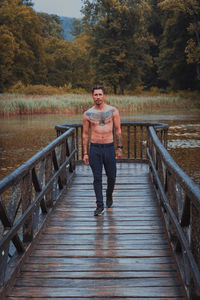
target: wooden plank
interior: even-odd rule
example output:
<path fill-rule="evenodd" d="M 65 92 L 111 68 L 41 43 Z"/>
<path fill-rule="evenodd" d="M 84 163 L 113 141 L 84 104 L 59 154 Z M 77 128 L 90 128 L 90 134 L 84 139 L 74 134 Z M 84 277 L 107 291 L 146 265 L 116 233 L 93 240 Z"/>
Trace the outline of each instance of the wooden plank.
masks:
<path fill-rule="evenodd" d="M 175 278 L 176 276 L 176 271 L 151 271 L 147 272 L 143 271 L 115 271 L 109 272 L 111 271 L 104 272 L 98 271 L 94 272 L 88 271 L 87 272 L 81 271 L 51 271 L 53 272 L 45 271 L 43 270 L 41 275 L 40 270 L 36 271 L 32 270 L 34 271 L 24 271 L 24 272 L 20 278 L 34 277 L 35 278 L 60 278 L 81 279 L 102 279 L 109 278 L 107 279 L 134 278 L 139 278 L 137 279 L 146 278 L 155 278 L 153 279 L 161 278 Z"/>
<path fill-rule="evenodd" d="M 61 226 L 75 227 L 73 228 L 79 227 L 79 228 L 86 225 L 92 227 L 90 226 L 95 226 L 95 228 L 101 227 L 100 226 L 97 221 L 93 218 L 78 218 L 67 220 L 66 219 L 62 220 L 57 220 L 57 218 L 52 218 L 48 224 L 50 225 L 48 226 L 53 226 L 57 225 L 58 226 L 63 225 Z M 109 219 L 104 219 L 104 228 L 106 228 L 106 226 L 109 226 L 109 228 L 116 227 L 135 226 L 157 226 L 162 227 L 162 224 L 160 220 L 159 219 L 145 220 L 137 219 L 137 218 L 134 220 L 126 220 L 128 219 L 121 220 L 120 218 L 120 225 L 115 225 L 113 221 L 113 225 L 110 224 L 112 224 Z"/>
<path fill-rule="evenodd" d="M 123 207 L 114 207 L 114 204 L 113 207 L 113 211 L 112 216 L 109 217 L 114 219 L 113 220 L 122 218 L 125 219 L 125 217 L 130 220 L 136 217 L 140 216 L 144 219 L 152 217 L 157 217 L 156 207 L 151 209 L 147 207 L 145 210 L 139 207 L 138 209 L 133 212 Z M 78 218 L 83 217 L 94 217 L 94 208 L 96 208 L 96 206 L 95 201 L 92 208 L 80 208 L 74 207 L 73 209 L 65 208 L 58 210 L 57 211 L 55 215 L 58 217 L 65 217 L 65 218 L 69 216 Z M 107 220 L 106 212 L 106 208 L 105 207 L 104 215 L 99 217 L 99 223 L 101 219 L 101 218 Z"/>
<path fill-rule="evenodd" d="M 83 298 L 83 297 L 79 298 L 80 297 L 73 297 L 73 298 L 66 296 L 68 297 L 64 297 L 60 298 L 59 299 L 65 300 L 63 299 L 72 300 L 82 300 Z M 170 300 L 183 300 L 183 297 L 171 297 Z M 155 300 L 155 298 L 141 298 L 140 296 L 140 300 Z M 16 300 L 16 297 L 7 297 L 8 300 Z M 95 300 L 105 300 L 105 298 L 103 298 L 95 297 Z M 170 298 L 162 298 L 158 297 L 160 298 L 156 298 L 156 300 L 165 300 Z M 126 300 L 134 300 L 137 298 L 132 298 L 128 297 L 128 299 L 126 296 Z M 20 300 L 27 300 L 27 298 L 20 297 Z M 52 298 L 49 299 L 54 300 L 58 300 L 58 298 L 50 297 Z M 86 298 L 84 297 L 84 299 L 88 299 L 90 298 Z M 112 299 L 116 299 L 118 298 L 114 298 Z M 106 299 L 108 299 L 107 297 Z"/>
<path fill-rule="evenodd" d="M 156 250 L 169 249 L 169 246 L 164 244 L 165 245 L 161 244 L 145 244 L 144 246 L 144 240 L 142 244 L 138 244 L 132 243 L 131 244 L 126 242 L 126 244 L 125 245 L 121 243 L 120 245 L 115 243 L 116 242 L 109 242 L 109 244 L 106 244 L 104 248 L 104 249 L 109 250 L 109 249 L 114 247 L 116 251 L 117 250 L 142 250 L 140 249 L 147 250 Z M 64 251 L 71 250 L 92 250 L 94 249 L 94 245 L 92 243 L 90 244 L 81 244 L 77 245 L 71 244 L 59 244 L 56 242 L 53 243 L 49 242 L 49 244 L 42 244 L 38 245 L 37 250 L 66 250 Z M 99 245 L 100 247 L 100 242 Z"/>
<path fill-rule="evenodd" d="M 32 271 L 33 272 L 41 272 L 40 276 L 42 276 L 43 272 L 52 272 L 52 277 L 55 272 L 59 272 L 61 275 L 61 272 L 79 272 L 77 273 L 86 272 L 92 272 L 96 274 L 96 272 L 119 272 L 117 273 L 126 272 L 175 272 L 175 267 L 173 263 L 168 261 L 163 262 L 162 258 L 160 261 L 156 260 L 140 259 L 120 259 L 116 259 L 115 262 L 111 261 L 107 259 L 104 263 L 99 263 L 99 259 L 94 260 L 92 259 L 61 259 L 40 259 L 36 258 L 31 258 L 28 264 L 24 264 L 23 268 L 23 272 L 28 272 Z"/>
<path fill-rule="evenodd" d="M 185 299 L 178 280 L 174 263 L 170 255 L 169 246 L 166 240 L 151 187 L 148 181 L 148 166 L 136 164 L 123 164 L 118 166 L 118 177 L 114 194 L 114 204 L 112 209 L 105 209 L 105 214 L 99 217 L 94 217 L 95 199 L 93 188 L 91 170 L 85 166 L 77 166 L 76 177 L 70 189 L 65 191 L 63 201 L 59 203 L 39 243 L 35 248 L 29 259 L 24 265 L 21 273 L 17 279 L 15 286 L 6 299 L 28 299 L 34 296 L 35 299 L 92 299 L 143 299 L 147 300 Z M 106 180 L 104 175 L 104 194 Z"/>
<path fill-rule="evenodd" d="M 168 299 L 172 297 L 183 296 L 179 287 L 136 287 L 117 287 L 115 284 L 114 286 L 98 287 L 87 288 L 85 282 L 85 288 L 78 288 L 57 287 L 59 288 L 51 287 L 45 287 L 45 288 L 40 285 L 40 287 L 17 287 L 12 291 L 11 290 L 10 296 L 32 298 L 34 294 L 34 298 L 39 298 L 44 297 L 48 298 L 57 297 L 66 297 L 67 294 L 69 298 L 70 297 L 80 297 L 84 298 L 86 297 L 95 298 L 99 296 L 104 297 L 117 298 L 132 297 L 133 294 L 135 298 L 148 297 L 150 296 L 155 298 L 162 297 L 168 298 Z"/>
<path fill-rule="evenodd" d="M 174 277 L 166 278 L 143 278 L 145 279 L 139 278 L 119 278 L 111 279 L 107 277 L 107 280 L 104 280 L 104 278 L 92 279 L 88 278 L 84 279 L 74 278 L 73 279 L 67 278 L 53 278 L 37 278 L 31 277 L 21 276 L 16 282 L 15 286 L 32 287 L 42 286 L 45 287 L 52 287 L 59 288 L 57 287 L 78 288 L 84 288 L 87 280 L 87 288 L 89 289 L 93 287 L 97 286 L 102 288 L 111 286 L 113 287 L 117 286 L 117 288 L 134 287 L 176 287 L 177 285 L 176 281 Z"/>
<path fill-rule="evenodd" d="M 113 197 L 118 197 L 122 196 L 122 198 L 129 198 L 133 197 L 131 195 L 133 191 L 131 190 L 115 190 L 113 194 Z M 140 190 L 136 190 L 137 195 L 136 193 L 135 197 L 143 198 L 149 196 L 153 196 L 153 192 L 151 191 L 150 193 L 148 190 L 146 191 L 142 189 Z M 68 193 L 68 196 L 82 197 L 83 195 L 83 191 L 79 190 L 75 190 L 75 191 L 70 190 Z M 84 190 L 84 197 L 93 196 L 94 192 L 90 190 L 86 190 L 85 192 Z"/>
<path fill-rule="evenodd" d="M 133 217 L 135 212 L 133 209 L 136 207 L 140 208 L 139 207 L 144 209 L 144 207 L 152 207 L 157 209 L 154 203 L 146 197 L 135 197 L 132 202 L 128 202 L 128 199 L 126 198 L 121 197 L 121 201 L 120 202 L 116 201 L 116 197 L 113 198 L 113 206 L 109 210 L 106 208 L 105 201 L 105 196 L 104 199 L 104 206 L 105 210 L 104 214 L 108 212 L 112 212 L 114 207 L 115 208 L 125 208 L 123 209 L 127 211 L 127 216 L 131 214 L 129 214 L 129 209 L 132 209 Z M 72 207 L 77 208 L 84 208 L 84 211 L 86 208 L 93 209 L 95 206 L 96 200 L 94 196 L 82 197 L 80 198 L 83 199 L 79 201 L 80 197 L 74 197 L 72 196 L 68 199 L 66 199 L 66 202 L 62 204 L 58 210 L 58 211 Z"/>
<path fill-rule="evenodd" d="M 123 235 L 124 234 L 131 234 L 129 235 L 136 234 L 149 234 L 153 233 L 158 234 L 162 234 L 162 231 L 159 229 L 136 229 L 132 228 L 134 229 L 117 229 L 114 231 L 113 229 L 113 234 Z M 73 229 L 71 230 L 71 234 L 78 235 L 93 235 L 97 233 L 98 231 L 98 229 L 88 229 L 80 228 L 82 229 L 76 228 L 78 229 Z M 69 230 L 67 229 L 63 229 L 63 233 L 60 232 L 59 228 L 55 229 L 52 227 L 47 229 L 47 234 L 52 235 L 58 235 L 62 236 L 63 235 L 68 234 Z M 101 232 L 98 233 L 98 235 L 102 234 L 103 235 L 110 235 L 112 234 L 110 229 L 101 229 Z M 60 229 L 62 228 L 61 226 Z"/>
<path fill-rule="evenodd" d="M 115 242 L 120 241 L 126 242 L 127 240 L 131 240 L 133 241 L 138 240 L 142 241 L 146 243 L 149 240 L 155 240 L 161 242 L 166 241 L 162 234 L 122 234 L 115 237 L 111 236 L 113 235 L 102 235 L 102 239 L 103 237 L 106 241 L 106 236 L 109 241 L 114 240 Z M 76 243 L 76 239 L 80 244 L 80 240 L 82 242 L 90 240 L 91 241 L 96 241 L 94 242 L 98 243 L 98 241 L 93 235 L 89 235 L 85 234 L 79 235 L 74 234 L 64 235 L 60 234 L 60 237 L 62 240 L 65 239 L 72 242 Z M 52 241 L 58 239 L 58 236 L 50 235 L 45 235 L 43 239 L 44 240 L 49 239 L 49 237 Z"/>
<path fill-rule="evenodd" d="M 67 255 L 62 257 L 43 257 L 35 256 L 35 251 L 30 258 L 29 261 L 30 264 L 34 263 L 39 264 L 64 264 L 72 266 L 79 268 L 82 264 L 84 266 L 88 265 L 92 268 L 96 267 L 96 264 L 101 265 L 105 267 L 107 266 L 109 271 L 114 266 L 118 267 L 122 265 L 126 266 L 127 265 L 133 265 L 132 267 L 134 270 L 140 263 L 140 265 L 144 265 L 144 268 L 147 269 L 147 265 L 156 264 L 160 264 L 165 268 L 165 264 L 172 264 L 171 258 L 167 256 L 165 257 L 134 257 L 130 258 L 124 257 L 106 257 L 106 251 L 102 250 L 98 252 L 104 251 L 105 255 L 102 261 L 102 263 L 98 256 L 94 257 L 68 257 Z M 78 264 L 80 266 L 75 266 Z M 134 265 L 135 263 L 137 266 Z"/>
<path fill-rule="evenodd" d="M 64 251 L 63 249 L 61 250 L 46 250 L 40 249 L 34 251 L 34 256 L 43 257 L 61 257 L 59 258 L 66 257 L 94 257 L 105 257 L 105 251 L 103 250 L 85 250 L 81 249 L 81 250 L 77 249 L 69 250 Z M 138 257 L 166 257 L 166 251 L 165 249 L 159 250 L 149 250 L 151 249 L 145 250 L 140 249 L 138 250 L 119 250 L 108 249 L 110 250 L 106 250 L 106 256 L 107 258 L 118 257 L 129 257 L 133 258 Z"/>

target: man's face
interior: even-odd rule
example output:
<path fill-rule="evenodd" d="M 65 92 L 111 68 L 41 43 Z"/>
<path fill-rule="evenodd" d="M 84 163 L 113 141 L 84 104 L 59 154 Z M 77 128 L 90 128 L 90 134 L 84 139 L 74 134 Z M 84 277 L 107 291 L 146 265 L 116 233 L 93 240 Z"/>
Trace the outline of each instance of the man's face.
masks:
<path fill-rule="evenodd" d="M 105 99 L 105 95 L 102 89 L 95 89 L 93 92 L 92 96 L 94 101 L 95 105 L 99 106 L 103 104 Z"/>

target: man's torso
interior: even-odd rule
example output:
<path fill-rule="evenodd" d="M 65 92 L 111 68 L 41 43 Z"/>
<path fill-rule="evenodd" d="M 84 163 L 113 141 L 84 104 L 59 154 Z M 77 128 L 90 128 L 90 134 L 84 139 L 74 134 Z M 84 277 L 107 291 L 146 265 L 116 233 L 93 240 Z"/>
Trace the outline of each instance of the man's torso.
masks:
<path fill-rule="evenodd" d="M 113 142 L 113 134 L 114 112 L 117 110 L 113 107 L 108 105 L 105 105 L 105 107 L 103 111 L 99 111 L 93 107 L 89 109 L 89 110 L 85 112 L 86 117 L 87 117 L 90 124 L 91 132 L 91 142 L 94 143 L 98 143 L 102 144 L 109 143 Z"/>

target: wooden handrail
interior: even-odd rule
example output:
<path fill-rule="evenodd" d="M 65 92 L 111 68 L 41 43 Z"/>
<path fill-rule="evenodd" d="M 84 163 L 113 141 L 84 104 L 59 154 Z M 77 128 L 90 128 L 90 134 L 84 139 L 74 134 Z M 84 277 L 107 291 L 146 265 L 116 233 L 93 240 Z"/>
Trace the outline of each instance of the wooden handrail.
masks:
<path fill-rule="evenodd" d="M 149 127 L 149 133 L 147 153 L 151 170 L 151 176 L 154 188 L 164 219 L 169 240 L 185 290 L 188 299 L 200 299 L 200 227 L 199 223 L 200 217 L 200 189 L 184 171 L 176 164 L 160 141 L 155 132 L 153 127 Z"/>
<path fill-rule="evenodd" d="M 3 298 L 6 289 L 15 278 L 16 274 L 25 258 L 30 252 L 53 208 L 59 199 L 64 190 L 70 183 L 74 174 L 75 168 L 75 155 L 77 151 L 75 147 L 75 130 L 69 127 L 66 132 L 53 141 L 41 151 L 36 154 L 12 173 L 4 179 L 0 181 L 0 218 L 3 226 L 1 226 L 0 255 L 0 283 L 1 287 L 0 294 Z"/>
<path fill-rule="evenodd" d="M 123 159 L 120 161 L 144 162 L 148 163 L 146 153 L 147 131 L 148 127 L 153 126 L 155 129 L 161 141 L 166 148 L 167 144 L 167 140 L 168 124 L 155 122 L 121 122 L 124 149 L 123 150 Z M 77 150 L 76 156 L 76 160 L 78 161 L 82 160 L 83 154 L 82 137 L 83 125 L 80 123 L 71 123 L 73 124 L 57 125 L 55 128 L 57 132 L 57 136 L 63 134 L 69 127 L 75 128 L 75 142 Z"/>
<path fill-rule="evenodd" d="M 199 224 L 200 214 L 200 188 L 183 171 L 174 161 L 167 151 L 167 141 L 168 125 L 163 123 L 139 122 L 121 122 L 122 127 L 124 151 L 124 158 L 120 161 L 139 162 L 145 162 L 150 164 L 150 172 L 154 188 L 164 219 L 169 240 L 185 290 L 188 299 L 200 299 L 200 293 L 200 228 Z M 62 134 L 66 129 L 71 126 L 76 128 L 76 144 L 79 149 L 79 159 L 83 153 L 81 140 L 82 130 L 82 124 L 66 124 L 68 125 L 56 126 L 57 134 Z"/>
<path fill-rule="evenodd" d="M 66 186 L 68 186 L 74 174 L 75 166 L 75 161 L 81 161 L 83 153 L 82 142 L 82 124 L 57 125 L 56 129 L 58 138 L 0 182 L 0 216 L 2 224 L 0 229 L 2 233 L 0 244 L 0 280 L 1 288 L 0 295 L 3 295 L 7 287 L 15 278 L 16 274 L 25 258 L 30 252 L 55 204 Z M 200 189 L 178 166 L 173 160 L 167 151 L 167 139 L 168 125 L 161 123 L 133 122 L 122 122 L 122 128 L 124 151 L 124 158 L 120 161 L 149 163 L 151 178 L 157 199 L 164 219 L 169 240 L 188 299 L 200 299 L 200 228 L 199 224 L 200 210 Z"/>

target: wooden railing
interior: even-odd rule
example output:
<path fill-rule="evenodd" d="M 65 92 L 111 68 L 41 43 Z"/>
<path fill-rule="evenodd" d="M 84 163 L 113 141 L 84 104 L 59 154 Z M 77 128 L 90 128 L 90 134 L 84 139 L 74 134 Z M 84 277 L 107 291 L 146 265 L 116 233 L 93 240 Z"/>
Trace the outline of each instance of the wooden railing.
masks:
<path fill-rule="evenodd" d="M 159 123 L 137 122 L 122 122 L 121 125 L 122 129 L 123 143 L 124 148 L 123 151 L 123 159 L 120 161 L 139 162 L 147 162 L 146 150 L 147 148 L 147 131 L 150 126 L 154 126 L 159 137 L 161 141 L 166 148 L 167 144 L 168 125 L 163 123 Z M 56 126 L 57 134 L 58 136 L 65 132 L 67 128 L 71 127 L 75 129 L 75 143 L 77 150 L 76 156 L 76 160 L 78 161 L 82 160 L 83 155 L 82 138 L 82 133 L 83 129 L 82 124 L 78 123 L 72 123 L 74 124 L 58 125 Z"/>
<path fill-rule="evenodd" d="M 200 298 L 200 189 L 183 171 L 174 161 L 160 141 L 153 127 L 149 127 L 149 132 L 147 152 L 147 156 L 150 164 L 151 176 L 154 188 L 161 210 L 163 216 L 168 237 L 185 290 L 188 299 L 196 300 Z"/>
<path fill-rule="evenodd" d="M 50 213 L 60 197 L 64 189 L 70 182 L 73 176 L 75 168 L 75 157 L 76 151 L 74 137 L 74 129 L 70 128 L 66 128 L 66 132 L 61 136 L 56 139 L 45 148 L 0 182 L 0 231 L 1 235 L 0 246 L 0 283 L 1 287 L 0 294 L 0 298 L 3 299 L 6 289 L 14 280 L 22 262 L 30 252 L 43 227 Z"/>
<path fill-rule="evenodd" d="M 200 299 L 200 207 L 200 189 L 177 165 L 167 151 L 167 141 L 168 125 L 161 123 L 122 122 L 122 127 L 124 152 L 122 161 L 137 162 L 145 162 L 150 164 L 150 172 L 156 196 L 161 209 L 163 216 L 170 245 L 175 258 L 182 282 L 188 299 Z M 67 125 L 60 125 L 56 126 L 57 134 L 60 135 L 65 131 L 67 126 L 71 126 L 75 128 L 76 132 L 76 146 L 78 150 L 76 158 L 78 160 L 82 158 L 83 151 L 81 142 L 82 128 L 82 124 L 69 124 Z"/>
<path fill-rule="evenodd" d="M 45 222 L 64 189 L 70 182 L 73 176 L 75 168 L 75 162 L 81 161 L 83 153 L 82 144 L 82 124 L 56 125 L 58 138 L 6 178 L 0 182 L 0 217 L 1 221 L 0 262 L 0 272 L 1 296 L 8 285 L 13 281 L 21 263 L 30 252 L 45 223 Z M 166 150 L 168 125 L 159 123 L 122 122 L 122 128 L 124 152 L 124 158 L 120 161 L 149 163 L 152 182 L 164 219 L 169 240 L 188 299 L 200 299 L 200 227 L 199 223 L 200 217 L 200 189 L 177 165 Z"/>

